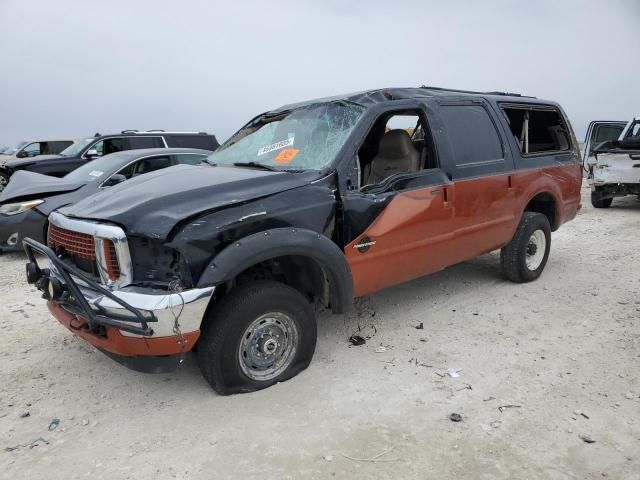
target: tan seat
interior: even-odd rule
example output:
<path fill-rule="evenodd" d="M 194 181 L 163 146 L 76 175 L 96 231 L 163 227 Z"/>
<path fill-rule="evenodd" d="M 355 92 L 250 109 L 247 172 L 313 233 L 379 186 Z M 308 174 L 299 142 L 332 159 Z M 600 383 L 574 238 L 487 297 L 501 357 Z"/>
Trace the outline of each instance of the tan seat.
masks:
<path fill-rule="evenodd" d="M 418 171 L 420 166 L 420 154 L 413 146 L 410 136 L 405 130 L 399 129 L 387 131 L 380 140 L 378 153 L 373 159 L 370 165 L 366 165 L 364 173 L 364 185 L 379 183 L 391 175 Z"/>

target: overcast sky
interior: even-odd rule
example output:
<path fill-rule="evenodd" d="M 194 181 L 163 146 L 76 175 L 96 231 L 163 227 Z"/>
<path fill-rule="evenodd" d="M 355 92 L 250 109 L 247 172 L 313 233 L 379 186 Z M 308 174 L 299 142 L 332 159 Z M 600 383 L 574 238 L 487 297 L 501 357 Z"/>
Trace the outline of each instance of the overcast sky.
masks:
<path fill-rule="evenodd" d="M 625 120 L 640 113 L 640 0 L 582 1 L 456 1 L 382 0 L 268 1 L 230 0 L 225 2 L 186 0 L 0 0 L 0 145 L 34 137 L 76 137 L 130 129 L 205 130 L 225 139 L 256 113 L 294 101 L 379 87 L 432 85 L 466 89 L 511 91 L 556 100 L 562 104 L 580 137 L 591 119 Z"/>

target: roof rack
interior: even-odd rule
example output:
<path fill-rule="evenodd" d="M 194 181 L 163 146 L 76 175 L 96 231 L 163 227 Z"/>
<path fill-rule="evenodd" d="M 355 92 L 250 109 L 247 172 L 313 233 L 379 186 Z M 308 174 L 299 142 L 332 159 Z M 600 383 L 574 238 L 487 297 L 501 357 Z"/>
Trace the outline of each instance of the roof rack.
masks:
<path fill-rule="evenodd" d="M 161 133 L 166 134 L 181 134 L 204 135 L 208 135 L 207 132 L 183 131 L 167 131 L 160 129 L 154 129 L 152 130 L 144 131 L 140 131 L 136 130 L 130 132 L 138 134 Z"/>
<path fill-rule="evenodd" d="M 139 131 L 136 129 L 129 129 L 121 131 L 121 134 L 133 133 L 137 133 Z"/>
<path fill-rule="evenodd" d="M 423 85 L 419 88 L 425 89 L 450 92 L 472 94 L 491 95 L 510 96 L 519 97 L 523 97 L 523 95 L 516 93 L 497 91 L 493 91 L 485 92 L 464 90 L 439 87 L 429 86 Z M 533 97 L 526 97 L 529 98 L 535 98 Z"/>

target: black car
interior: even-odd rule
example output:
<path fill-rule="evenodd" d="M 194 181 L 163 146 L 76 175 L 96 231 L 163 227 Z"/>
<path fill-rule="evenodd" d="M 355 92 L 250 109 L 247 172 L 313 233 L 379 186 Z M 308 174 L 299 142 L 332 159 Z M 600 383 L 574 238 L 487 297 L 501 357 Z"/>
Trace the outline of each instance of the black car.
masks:
<path fill-rule="evenodd" d="M 115 153 L 100 158 L 87 163 L 62 178 L 54 177 L 26 171 L 17 172 L 8 186 L 0 195 L 0 251 L 20 250 L 22 238 L 29 237 L 43 241 L 49 213 L 63 206 L 68 205 L 111 186 L 137 176 L 174 165 L 183 164 L 197 165 L 205 160 L 211 151 L 199 149 L 181 148 L 145 149 Z"/>
<path fill-rule="evenodd" d="M 92 160 L 103 155 L 129 150 L 156 148 L 196 148 L 214 151 L 219 145 L 216 137 L 205 132 L 167 132 L 160 130 L 143 131 L 131 130 L 124 130 L 120 134 L 108 135 L 101 135 L 85 138 L 69 146 L 57 155 L 40 155 L 36 158 L 10 159 L 4 165 L 0 165 L 0 192 L 4 187 L 10 178 L 16 171 L 24 170 L 57 177 L 61 177 Z"/>

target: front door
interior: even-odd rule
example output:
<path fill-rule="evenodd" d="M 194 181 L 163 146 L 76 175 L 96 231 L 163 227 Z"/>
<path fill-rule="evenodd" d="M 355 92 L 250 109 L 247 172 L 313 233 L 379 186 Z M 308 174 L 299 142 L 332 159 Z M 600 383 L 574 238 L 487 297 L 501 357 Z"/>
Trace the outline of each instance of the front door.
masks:
<path fill-rule="evenodd" d="M 344 227 L 344 251 L 352 271 L 355 296 L 360 296 L 440 270 L 449 264 L 452 254 L 448 244 L 453 228 L 453 211 L 450 200 L 453 196 L 453 185 L 439 166 L 428 121 L 428 112 L 420 105 L 386 110 L 374 120 L 368 133 L 360 145 L 354 167 L 359 173 L 359 181 L 342 196 Z"/>

